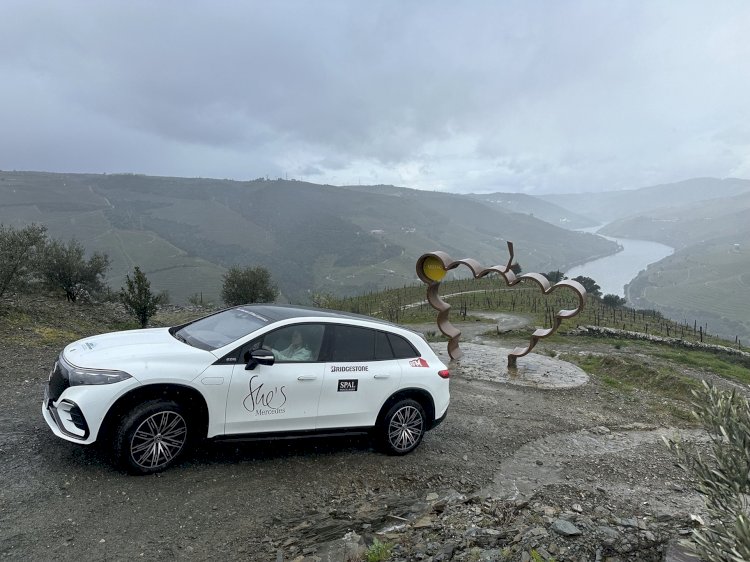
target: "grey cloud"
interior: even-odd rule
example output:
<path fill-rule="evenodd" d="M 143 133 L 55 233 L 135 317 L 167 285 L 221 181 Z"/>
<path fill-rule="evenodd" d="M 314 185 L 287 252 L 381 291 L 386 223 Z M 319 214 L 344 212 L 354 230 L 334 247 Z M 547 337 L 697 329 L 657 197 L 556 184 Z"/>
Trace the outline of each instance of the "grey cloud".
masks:
<path fill-rule="evenodd" d="M 115 1 L 107 3 L 71 2 L 7 2 L 0 6 L 0 68 L 6 85 L 0 93 L 0 119 L 11 133 L 0 140 L 0 167 L 89 171 L 117 168 L 121 171 L 244 178 L 288 173 L 335 183 L 390 182 L 420 187 L 470 191 L 504 189 L 543 191 L 630 187 L 700 175 L 723 175 L 747 165 L 742 156 L 745 135 L 730 134 L 750 95 L 750 77 L 744 71 L 750 52 L 744 33 L 750 24 L 750 7 L 741 1 L 712 6 L 701 2 L 682 2 L 679 11 L 669 2 L 476 2 L 469 7 L 460 3 L 344 2 L 231 3 Z"/>

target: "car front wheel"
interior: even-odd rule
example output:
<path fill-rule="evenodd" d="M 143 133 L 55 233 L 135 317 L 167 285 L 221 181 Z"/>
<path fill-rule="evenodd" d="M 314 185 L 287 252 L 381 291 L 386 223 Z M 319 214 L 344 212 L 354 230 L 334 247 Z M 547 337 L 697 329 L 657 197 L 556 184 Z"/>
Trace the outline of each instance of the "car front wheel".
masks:
<path fill-rule="evenodd" d="M 380 428 L 379 436 L 381 448 L 387 453 L 393 455 L 404 455 L 414 450 L 420 444 L 425 432 L 425 411 L 417 401 L 410 399 L 405 399 L 397 402 L 389 409 Z"/>
<path fill-rule="evenodd" d="M 152 400 L 136 406 L 123 418 L 116 430 L 114 442 L 114 456 L 117 463 L 128 472 L 135 474 L 149 474 L 161 471 L 174 464 L 187 449 L 191 435 L 189 420 L 180 404 L 171 400 Z"/>

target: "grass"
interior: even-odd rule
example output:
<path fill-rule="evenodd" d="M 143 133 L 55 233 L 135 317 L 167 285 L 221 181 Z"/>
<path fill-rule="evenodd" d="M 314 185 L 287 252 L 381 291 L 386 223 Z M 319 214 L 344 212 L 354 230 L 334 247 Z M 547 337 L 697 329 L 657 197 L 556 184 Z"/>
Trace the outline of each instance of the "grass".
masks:
<path fill-rule="evenodd" d="M 659 396 L 689 403 L 691 399 L 691 390 L 699 388 L 701 384 L 696 380 L 681 373 L 670 364 L 649 365 L 641 357 L 633 356 L 621 357 L 610 355 L 589 354 L 583 355 L 566 354 L 562 357 L 568 361 L 575 363 L 602 382 L 606 386 L 621 392 L 632 392 L 636 390 L 648 391 Z"/>
<path fill-rule="evenodd" d="M 689 350 L 664 348 L 653 351 L 653 355 L 670 362 L 703 371 L 709 371 L 728 379 L 735 380 L 750 385 L 750 359 L 725 353 L 715 353 Z"/>
<path fill-rule="evenodd" d="M 33 330 L 36 335 L 41 339 L 40 343 L 46 345 L 64 345 L 73 341 L 79 337 L 75 332 L 69 329 L 44 326 L 36 326 Z"/>
<path fill-rule="evenodd" d="M 21 299 L 14 304 L 0 303 L 0 337 L 7 345 L 60 347 L 78 339 L 99 333 L 138 328 L 137 322 L 107 304 L 69 303 L 63 299 L 44 296 L 31 299 Z"/>

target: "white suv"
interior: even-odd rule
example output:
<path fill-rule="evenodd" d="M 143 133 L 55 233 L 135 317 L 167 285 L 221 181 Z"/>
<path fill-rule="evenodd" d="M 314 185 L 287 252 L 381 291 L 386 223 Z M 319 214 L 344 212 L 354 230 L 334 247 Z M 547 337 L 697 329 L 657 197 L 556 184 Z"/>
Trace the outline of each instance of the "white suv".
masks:
<path fill-rule="evenodd" d="M 314 435 L 358 431 L 374 432 L 379 446 L 389 454 L 403 455 L 417 448 L 425 432 L 443 421 L 449 404 L 449 372 L 420 335 L 392 324 L 364 316 L 301 307 L 270 305 L 247 305 L 224 310 L 180 326 L 110 333 L 82 339 L 65 347 L 51 372 L 41 411 L 55 435 L 78 444 L 105 443 L 112 448 L 116 461 L 129 472 L 144 474 L 165 470 L 201 438 L 273 437 L 278 434 Z"/>

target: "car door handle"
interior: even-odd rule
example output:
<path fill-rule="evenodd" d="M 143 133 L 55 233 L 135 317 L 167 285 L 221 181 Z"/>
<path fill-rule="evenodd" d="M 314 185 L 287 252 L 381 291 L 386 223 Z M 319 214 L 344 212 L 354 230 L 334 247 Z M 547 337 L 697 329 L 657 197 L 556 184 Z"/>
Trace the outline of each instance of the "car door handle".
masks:
<path fill-rule="evenodd" d="M 302 375 L 298 377 L 297 380 L 301 381 L 310 380 L 316 380 L 317 378 L 317 376 L 313 375 Z"/>
<path fill-rule="evenodd" d="M 374 377 L 376 379 L 385 379 L 390 378 L 391 375 L 387 374 L 375 374 Z"/>

